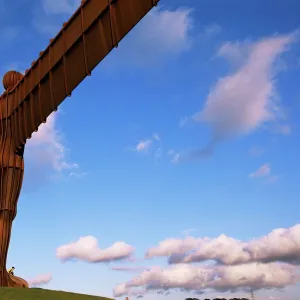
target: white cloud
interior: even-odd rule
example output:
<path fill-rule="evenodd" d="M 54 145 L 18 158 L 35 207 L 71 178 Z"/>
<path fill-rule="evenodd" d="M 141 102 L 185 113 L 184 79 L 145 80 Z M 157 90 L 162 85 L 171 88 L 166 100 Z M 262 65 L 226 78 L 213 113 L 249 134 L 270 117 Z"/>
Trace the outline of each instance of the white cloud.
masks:
<path fill-rule="evenodd" d="M 238 71 L 231 75 L 223 78 L 219 80 L 207 98 L 205 108 L 198 117 L 212 124 L 217 132 L 222 135 L 226 135 L 234 133 L 247 133 L 255 129 L 264 122 L 274 119 L 276 116 L 277 104 L 274 100 L 275 93 L 274 78 L 275 74 L 273 72 L 272 67 L 277 57 L 286 50 L 286 46 L 292 41 L 292 36 L 288 36 L 274 37 L 265 39 L 251 45 L 251 50 L 247 60 Z M 234 56 L 233 51 L 227 47 L 226 53 Z M 224 56 L 224 48 L 222 52 Z"/>
<path fill-rule="evenodd" d="M 133 63 L 142 66 L 149 66 L 167 59 L 175 55 L 175 56 L 189 49 L 191 45 L 190 31 L 193 22 L 190 9 L 180 8 L 173 10 L 163 9 L 158 7 L 153 9 L 144 17 L 133 31 L 129 33 L 128 38 L 125 39 L 120 46 L 119 56 L 124 64 Z"/>
<path fill-rule="evenodd" d="M 99 248 L 97 239 L 92 236 L 88 236 L 84 237 L 80 237 L 78 241 L 68 244 L 62 246 L 57 249 L 56 254 L 60 260 L 65 261 L 75 259 L 83 261 L 95 263 L 104 262 L 108 262 L 128 259 L 132 255 L 134 251 L 133 247 L 123 242 L 118 242 L 114 243 L 111 247 L 104 249 Z"/>
<path fill-rule="evenodd" d="M 148 151 L 152 143 L 152 140 L 143 140 L 141 141 L 136 145 L 135 150 L 138 152 L 144 151 Z"/>
<path fill-rule="evenodd" d="M 214 260 L 220 263 L 228 265 L 255 262 L 265 262 L 274 261 L 300 263 L 300 223 L 292 227 L 284 229 L 284 228 L 275 229 L 267 235 L 263 237 L 245 242 L 229 237 L 223 234 L 216 238 L 204 238 L 186 237 L 183 239 L 167 239 L 161 242 L 155 247 L 148 250 L 146 254 L 146 258 L 150 258 L 158 256 L 169 257 L 169 263 L 185 263 L 200 262 L 208 260 Z"/>
<path fill-rule="evenodd" d="M 144 41 L 145 45 L 149 40 L 157 46 L 159 45 L 164 52 L 175 53 L 180 52 L 188 48 L 190 43 L 188 34 L 193 22 L 191 18 L 191 10 L 187 9 L 179 8 L 175 10 L 163 10 L 159 8 L 155 8 L 148 14 L 140 28 L 139 32 L 140 36 Z M 153 45 L 151 48 L 154 49 Z"/>
<path fill-rule="evenodd" d="M 271 174 L 271 168 L 269 164 L 264 164 L 258 168 L 255 172 L 249 174 L 249 178 L 263 178 L 265 179 L 265 183 L 267 183 L 271 184 L 276 182 L 283 176 L 277 175 L 275 175 Z"/>
<path fill-rule="evenodd" d="M 40 125 L 37 132 L 33 133 L 32 138 L 27 141 L 27 152 L 29 161 L 35 161 L 39 164 L 44 168 L 46 164 L 47 165 L 57 172 L 61 172 L 65 170 L 69 170 L 78 169 L 78 164 L 68 162 L 67 157 L 67 150 L 63 143 L 62 134 L 56 129 L 57 113 L 52 113 L 47 119 L 46 123 Z"/>
<path fill-rule="evenodd" d="M 199 242 L 197 238 L 191 237 L 189 236 L 182 240 L 183 239 L 167 239 L 159 243 L 158 246 L 149 249 L 146 254 L 146 258 L 149 258 L 163 256 L 170 256 L 174 254 L 182 254 L 194 249 L 199 245 Z"/>
<path fill-rule="evenodd" d="M 49 273 L 47 274 L 40 275 L 31 280 L 28 281 L 29 285 L 32 287 L 36 287 L 47 284 L 48 283 L 52 280 L 52 274 Z"/>
<path fill-rule="evenodd" d="M 218 55 L 224 57 L 238 66 L 233 73 L 218 80 L 209 93 L 206 99 L 205 104 L 202 110 L 194 116 L 194 120 L 198 122 L 204 122 L 212 126 L 213 134 L 210 145 L 211 148 L 219 141 L 242 134 L 248 134 L 254 131 L 261 126 L 267 123 L 276 121 L 282 118 L 283 114 L 279 101 L 279 97 L 275 85 L 279 69 L 274 67 L 279 56 L 287 50 L 289 45 L 294 41 L 294 35 L 285 35 L 269 37 L 253 43 L 248 42 L 235 44 L 229 43 L 224 44 L 220 49 Z M 199 151 L 198 156 L 202 157 L 203 152 Z M 195 152 L 193 158 L 197 158 L 197 153 Z"/>
<path fill-rule="evenodd" d="M 145 289 L 135 289 L 133 290 L 129 289 L 125 283 L 124 283 L 116 286 L 113 291 L 116 298 L 117 297 L 125 295 L 130 296 L 136 296 L 143 295 L 147 292 L 146 291 Z"/>
<path fill-rule="evenodd" d="M 250 174 L 249 175 L 250 178 L 265 177 L 269 176 L 271 172 L 271 168 L 269 164 L 264 164 L 260 167 L 254 172 Z"/>
<path fill-rule="evenodd" d="M 137 143 L 135 147 L 131 148 L 132 151 L 143 153 L 149 153 L 151 149 L 151 152 L 154 156 L 155 160 L 157 161 L 162 155 L 161 139 L 159 135 L 156 133 L 154 133 L 151 138 L 141 140 Z"/>
<path fill-rule="evenodd" d="M 261 264 L 263 263 L 253 263 L 251 264 L 232 266 L 217 266 L 219 265 L 207 266 L 181 264 L 170 266 L 165 268 L 155 267 L 143 272 L 130 280 L 115 287 L 113 296 L 118 297 L 134 292 L 135 288 L 139 288 L 143 287 L 147 290 L 176 289 L 178 288 L 193 291 L 215 290 L 218 291 L 232 291 L 242 289 L 280 288 L 294 284 L 300 279 L 295 267 L 287 264 L 277 263 Z"/>
<path fill-rule="evenodd" d="M 232 66 L 238 69 L 246 63 L 247 63 L 247 58 L 249 58 L 251 54 L 252 48 L 254 44 L 255 43 L 252 43 L 248 40 L 241 42 L 226 42 L 218 49 L 217 56 L 225 58 L 228 62 L 232 64 Z"/>
<path fill-rule="evenodd" d="M 129 287 L 128 289 L 125 283 L 124 283 L 122 284 L 117 285 L 114 289 L 114 296 L 117 297 L 125 295 L 128 295 L 129 293 Z"/>
<path fill-rule="evenodd" d="M 87 173 L 82 172 L 77 164 L 70 161 L 69 156 L 69 150 L 66 148 L 64 139 L 62 133 L 57 128 L 57 119 L 58 113 L 53 113 L 47 118 L 47 122 L 39 126 L 38 131 L 33 134 L 31 139 L 27 140 L 25 151 L 26 171 L 27 174 L 24 179 L 24 187 L 23 191 L 30 193 L 40 188 L 41 186 L 50 181 L 60 179 L 75 178 L 79 179 L 87 175 Z"/>

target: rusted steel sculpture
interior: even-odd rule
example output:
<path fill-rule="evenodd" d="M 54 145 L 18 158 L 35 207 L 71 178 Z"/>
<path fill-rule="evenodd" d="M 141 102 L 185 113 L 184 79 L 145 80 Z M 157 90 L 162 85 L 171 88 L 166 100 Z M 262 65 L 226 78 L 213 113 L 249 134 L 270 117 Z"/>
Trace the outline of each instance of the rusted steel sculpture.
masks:
<path fill-rule="evenodd" d="M 57 110 L 59 105 L 91 72 L 99 63 L 122 39 L 160 0 L 85 0 L 67 23 L 63 23 L 63 27 L 56 37 L 50 40 L 50 45 L 42 52 L 37 60 L 33 62 L 31 68 L 23 74 L 13 71 L 8 72 L 3 79 L 5 91 L 0 98 L 0 120 L 1 124 L 0 151 L 0 286 L 19 287 L 28 287 L 28 283 L 22 279 L 8 274 L 6 270 L 6 263 L 13 221 L 16 216 L 18 199 L 22 186 L 24 167 L 23 155 L 26 142 L 51 113 Z"/>

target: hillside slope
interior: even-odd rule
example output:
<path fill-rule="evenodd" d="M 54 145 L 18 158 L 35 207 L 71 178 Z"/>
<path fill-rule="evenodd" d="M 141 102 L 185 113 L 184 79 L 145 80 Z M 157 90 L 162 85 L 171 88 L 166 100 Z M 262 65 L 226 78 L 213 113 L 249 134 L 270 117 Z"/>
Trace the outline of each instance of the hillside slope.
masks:
<path fill-rule="evenodd" d="M 48 290 L 44 289 L 32 288 L 28 289 L 24 288 L 0 288 L 0 299 L 3 300 L 111 300 L 113 299 L 103 297 L 99 297 L 73 293 L 57 291 Z"/>

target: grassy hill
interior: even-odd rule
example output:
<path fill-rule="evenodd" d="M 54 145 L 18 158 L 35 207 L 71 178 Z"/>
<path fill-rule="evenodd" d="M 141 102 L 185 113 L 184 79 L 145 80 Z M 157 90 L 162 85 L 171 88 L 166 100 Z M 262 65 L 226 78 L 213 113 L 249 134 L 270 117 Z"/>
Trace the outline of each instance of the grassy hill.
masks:
<path fill-rule="evenodd" d="M 0 299 L 3 300 L 112 300 L 109 298 L 92 296 L 65 292 L 48 290 L 44 289 L 34 288 L 27 289 L 19 288 L 0 288 Z"/>

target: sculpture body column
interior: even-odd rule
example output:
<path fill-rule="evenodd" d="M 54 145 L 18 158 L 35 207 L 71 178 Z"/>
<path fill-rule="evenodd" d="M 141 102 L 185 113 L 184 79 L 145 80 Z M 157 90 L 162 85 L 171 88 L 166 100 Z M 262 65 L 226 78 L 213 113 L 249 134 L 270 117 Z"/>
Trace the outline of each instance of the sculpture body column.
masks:
<path fill-rule="evenodd" d="M 0 146 L 1 151 L 0 154 L 0 286 L 15 286 L 14 280 L 8 275 L 6 263 L 12 228 L 12 224 L 17 212 L 17 205 L 22 185 L 23 179 L 24 166 L 23 157 L 10 151 L 12 141 L 9 128 L 7 131 L 8 135 L 3 134 L 2 142 Z"/>
<path fill-rule="evenodd" d="M 27 282 L 21 278 L 17 278 L 8 274 L 6 264 L 11 235 L 12 225 L 17 213 L 17 205 L 23 181 L 24 165 L 23 156 L 25 145 L 16 148 L 14 136 L 15 132 L 13 132 L 10 118 L 2 118 L 2 113 L 0 110 L 0 286 L 13 287 L 28 287 Z M 6 90 L 10 90 L 17 82 L 21 78 L 22 74 L 15 72 L 11 72 L 3 79 L 4 86 Z M 9 105 L 8 100 L 4 93 L 0 98 L 1 108 L 3 109 Z"/>

